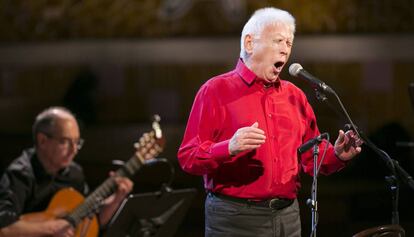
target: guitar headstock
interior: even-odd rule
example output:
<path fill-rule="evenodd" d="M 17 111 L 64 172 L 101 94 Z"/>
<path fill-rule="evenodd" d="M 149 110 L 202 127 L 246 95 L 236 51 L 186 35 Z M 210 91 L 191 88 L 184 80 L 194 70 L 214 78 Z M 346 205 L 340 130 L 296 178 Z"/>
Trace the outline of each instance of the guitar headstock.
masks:
<path fill-rule="evenodd" d="M 157 155 L 161 153 L 164 147 L 165 142 L 159 122 L 160 120 L 160 116 L 156 114 L 154 117 L 152 125 L 153 130 L 142 135 L 138 142 L 135 143 L 134 146 L 136 150 L 135 155 L 139 160 L 143 164 L 148 160 L 154 159 Z"/>

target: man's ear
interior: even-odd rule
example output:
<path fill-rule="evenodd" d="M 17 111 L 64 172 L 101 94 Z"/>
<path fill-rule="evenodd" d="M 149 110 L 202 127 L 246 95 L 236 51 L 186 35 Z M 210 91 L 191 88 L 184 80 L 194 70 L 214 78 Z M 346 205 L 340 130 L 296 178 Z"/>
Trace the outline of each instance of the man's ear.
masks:
<path fill-rule="evenodd" d="M 246 53 L 250 55 L 251 53 L 252 55 L 253 49 L 253 36 L 249 34 L 247 34 L 244 39 L 244 46 Z"/>
<path fill-rule="evenodd" d="M 37 143 L 36 145 L 40 147 L 41 145 L 42 147 L 43 143 L 44 145 L 47 139 L 47 136 L 45 134 L 41 133 L 37 133 L 36 135 L 36 139 Z"/>

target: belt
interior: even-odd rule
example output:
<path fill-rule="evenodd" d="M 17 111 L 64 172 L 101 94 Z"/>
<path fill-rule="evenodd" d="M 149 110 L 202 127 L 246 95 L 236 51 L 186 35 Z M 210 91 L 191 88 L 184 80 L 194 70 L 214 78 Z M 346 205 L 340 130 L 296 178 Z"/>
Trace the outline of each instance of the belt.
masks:
<path fill-rule="evenodd" d="M 226 200 L 243 204 L 246 204 L 250 206 L 263 207 L 272 209 L 276 210 L 280 210 L 285 208 L 291 205 L 294 201 L 294 199 L 276 198 L 260 201 L 255 201 L 251 199 L 240 198 L 234 197 L 229 196 L 218 193 L 211 193 L 212 195 L 224 200 Z"/>

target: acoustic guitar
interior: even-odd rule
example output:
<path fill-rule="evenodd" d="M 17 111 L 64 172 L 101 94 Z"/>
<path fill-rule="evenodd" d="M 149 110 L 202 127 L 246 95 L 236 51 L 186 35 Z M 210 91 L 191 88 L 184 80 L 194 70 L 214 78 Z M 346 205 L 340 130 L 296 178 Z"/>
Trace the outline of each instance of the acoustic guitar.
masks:
<path fill-rule="evenodd" d="M 75 227 L 75 237 L 97 237 L 99 232 L 99 227 L 96 215 L 104 199 L 105 199 L 115 192 L 117 187 L 113 177 L 109 177 L 85 199 L 82 194 L 72 188 L 64 188 L 57 192 L 53 197 L 48 207 L 45 211 L 41 212 L 24 214 L 20 218 L 27 221 L 38 222 L 59 218 L 63 218 L 69 221 Z M 122 168 L 118 169 L 115 176 L 130 177 L 136 173 L 142 166 L 155 161 L 155 157 L 162 151 L 165 143 L 159 123 L 160 117 L 155 115 L 152 125 L 153 131 L 144 133 L 138 142 L 134 144 L 136 151 L 134 155 L 124 164 Z"/>

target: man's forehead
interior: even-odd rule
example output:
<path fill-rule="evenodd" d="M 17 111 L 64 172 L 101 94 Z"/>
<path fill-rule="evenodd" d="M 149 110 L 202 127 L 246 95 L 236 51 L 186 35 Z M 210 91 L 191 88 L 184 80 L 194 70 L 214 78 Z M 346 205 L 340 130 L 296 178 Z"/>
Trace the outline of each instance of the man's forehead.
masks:
<path fill-rule="evenodd" d="M 277 22 L 278 23 L 270 24 L 266 25 L 263 29 L 261 33 L 261 34 L 265 34 L 275 36 L 280 36 L 293 39 L 294 37 L 293 33 L 289 25 L 283 23 Z"/>
<path fill-rule="evenodd" d="M 61 134 L 63 135 L 69 133 L 77 132 L 78 130 L 77 123 L 75 119 L 73 117 L 69 116 L 70 117 L 61 117 L 57 118 L 53 129 L 56 134 L 56 135 Z"/>
<path fill-rule="evenodd" d="M 73 115 L 66 111 L 59 109 L 54 109 L 51 111 L 51 115 L 52 113 L 55 117 L 60 118 L 72 118 L 73 116 Z"/>

